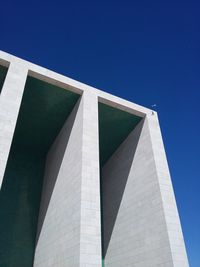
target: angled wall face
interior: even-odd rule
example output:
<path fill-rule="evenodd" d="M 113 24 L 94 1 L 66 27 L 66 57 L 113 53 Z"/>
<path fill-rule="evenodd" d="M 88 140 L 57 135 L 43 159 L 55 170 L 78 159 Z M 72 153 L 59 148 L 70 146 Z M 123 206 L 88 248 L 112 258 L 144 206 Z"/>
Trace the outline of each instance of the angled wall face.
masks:
<path fill-rule="evenodd" d="M 48 153 L 47 157 L 40 212 L 38 227 L 37 242 L 35 254 L 34 267 L 52 267 L 56 266 L 63 267 L 67 266 L 76 267 L 99 267 L 101 264 L 101 246 L 100 223 L 100 208 L 99 177 L 98 173 L 99 167 L 98 140 L 98 122 L 97 118 L 98 114 L 97 102 L 97 98 L 90 95 L 84 94 L 76 105 Z"/>
<path fill-rule="evenodd" d="M 83 104 L 81 100 L 81 103 L 78 102 L 67 120 L 48 153 L 46 162 L 44 180 L 38 227 L 36 250 L 35 253 L 34 267 L 72 266 L 77 267 L 79 266 L 80 240 L 80 235 L 81 193 L 81 180 L 82 158 L 82 134 L 83 128 L 82 124 L 83 120 Z"/>
<path fill-rule="evenodd" d="M 127 266 L 153 267 L 157 266 L 178 267 L 187 267 L 188 265 L 182 234 L 169 174 L 166 159 L 163 155 L 164 151 L 162 140 L 155 114 L 151 114 L 148 118 L 141 118 L 131 114 L 103 104 L 99 104 L 99 125 L 101 188 L 102 252 L 102 266 L 108 267 Z M 174 222 L 173 228 L 172 221 Z"/>
<path fill-rule="evenodd" d="M 162 200 L 159 185 L 157 178 L 156 169 L 149 131 L 147 122 L 146 120 L 138 125 L 121 145 L 104 166 L 102 170 L 103 186 L 104 226 L 105 239 L 107 247 L 105 257 L 105 267 L 130 266 L 153 267 L 161 265 L 166 266 L 173 266 L 168 236 L 162 204 Z"/>
<path fill-rule="evenodd" d="M 161 190 L 165 182 L 165 188 L 170 183 L 170 179 L 166 173 L 162 172 L 162 176 L 163 182 L 159 180 L 160 166 L 165 166 L 165 158 L 156 163 L 149 126 L 149 121 L 145 118 L 140 122 L 103 166 L 101 171 L 102 191 L 102 208 L 103 218 L 102 222 L 103 226 L 104 266 L 108 267 L 129 266 L 152 267 L 158 266 L 175 267 L 188 266 L 183 240 L 175 203 L 173 199 L 173 192 L 167 189 L 167 198 L 164 205 L 163 202 L 166 192 Z M 171 223 L 173 219 L 177 229 L 174 233 Z M 170 214 L 166 207 L 170 205 L 171 209 Z"/>
<path fill-rule="evenodd" d="M 0 229 L 1 233 L 0 238 L 0 266 L 25 267 L 32 267 L 35 247 L 35 242 L 39 209 L 40 205 L 40 199 L 46 158 L 46 154 L 79 97 L 80 96 L 65 90 L 33 78 L 28 76 L 20 110 L 5 173 L 0 198 Z"/>
<path fill-rule="evenodd" d="M 135 151 L 133 146 L 137 144 L 139 136 L 134 136 L 135 139 L 129 144 L 131 154 L 127 159 L 124 154 L 119 162 L 114 162 L 114 165 L 109 167 L 110 173 L 105 174 L 105 167 L 112 158 L 123 144 L 130 134 L 137 126 L 140 122 L 142 118 L 140 117 L 124 111 L 101 103 L 99 103 L 99 151 L 100 155 L 101 191 L 101 217 L 102 239 L 102 265 L 104 266 L 106 258 L 107 251 L 111 237 L 119 207 L 127 180 L 128 175 L 132 161 L 133 155 Z M 115 173 L 115 169 L 118 172 L 121 168 L 124 173 Z M 124 165 L 124 161 L 126 162 L 126 166 Z M 120 179 L 116 178 L 120 175 Z"/>

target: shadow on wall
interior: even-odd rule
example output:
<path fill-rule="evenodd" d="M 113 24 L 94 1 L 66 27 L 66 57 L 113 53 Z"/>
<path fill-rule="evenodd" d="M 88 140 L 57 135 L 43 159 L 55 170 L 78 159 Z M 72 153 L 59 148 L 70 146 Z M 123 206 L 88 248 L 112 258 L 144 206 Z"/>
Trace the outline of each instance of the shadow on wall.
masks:
<path fill-rule="evenodd" d="M 43 178 L 45 158 L 39 154 L 33 153 L 28 153 L 25 151 L 18 149 L 11 149 L 0 195 L 0 266 L 5 267 L 31 266 L 32 259 L 34 254 L 35 241 L 35 229 L 37 222 L 39 203 L 41 188 L 41 182 Z"/>
<path fill-rule="evenodd" d="M 103 234 L 102 238 L 103 246 L 103 259 L 105 258 L 106 254 L 112 234 L 115 223 L 126 186 L 130 171 L 133 161 L 144 122 L 144 118 L 128 136 L 106 163 L 101 170 L 101 175 L 102 213 Z"/>
<path fill-rule="evenodd" d="M 46 156 L 53 143 L 77 102 L 80 97 L 80 95 L 51 84 L 39 80 L 32 77 L 27 77 L 25 88 L 10 152 L 4 176 L 0 197 L 0 266 L 13 267 L 32 267 L 35 248 L 35 244 L 42 186 L 45 169 Z M 46 204 L 48 204 L 55 181 L 52 179 L 52 187 L 49 188 L 49 193 Z M 67 143 L 67 139 L 62 148 L 64 150 Z"/>
<path fill-rule="evenodd" d="M 46 214 L 49 204 L 59 172 L 65 152 L 70 136 L 73 126 L 74 121 L 80 104 L 80 99 L 79 99 L 63 127 L 53 144 L 50 149 L 47 155 L 45 167 L 45 171 L 43 185 L 41 201 L 38 223 L 36 242 L 35 246 L 37 246 L 37 242 L 38 242 L 41 231 Z"/>

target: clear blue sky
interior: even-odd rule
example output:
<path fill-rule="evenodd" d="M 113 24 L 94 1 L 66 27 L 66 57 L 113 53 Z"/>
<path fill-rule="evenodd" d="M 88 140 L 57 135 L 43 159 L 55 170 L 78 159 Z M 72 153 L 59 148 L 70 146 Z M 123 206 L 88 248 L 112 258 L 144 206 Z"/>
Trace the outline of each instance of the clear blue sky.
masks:
<path fill-rule="evenodd" d="M 156 102 L 166 148 L 187 248 L 191 267 L 200 267 L 200 119 L 200 14 L 200 2 L 184 1 L 144 1 L 74 1 L 8 1 L 1 2 L 1 20 L 0 49 L 36 63 L 129 100 L 148 107 Z"/>

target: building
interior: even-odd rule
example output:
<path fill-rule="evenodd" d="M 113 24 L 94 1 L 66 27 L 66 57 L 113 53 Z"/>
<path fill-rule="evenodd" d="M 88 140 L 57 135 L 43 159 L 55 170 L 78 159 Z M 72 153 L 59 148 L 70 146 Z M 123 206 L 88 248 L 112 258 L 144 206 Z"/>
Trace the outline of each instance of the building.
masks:
<path fill-rule="evenodd" d="M 0 267 L 7 267 L 155 267 L 188 267 L 188 262 L 179 218 L 156 112 L 119 98 L 13 56 L 0 51 L 0 181 L 2 185 L 0 197 Z"/>

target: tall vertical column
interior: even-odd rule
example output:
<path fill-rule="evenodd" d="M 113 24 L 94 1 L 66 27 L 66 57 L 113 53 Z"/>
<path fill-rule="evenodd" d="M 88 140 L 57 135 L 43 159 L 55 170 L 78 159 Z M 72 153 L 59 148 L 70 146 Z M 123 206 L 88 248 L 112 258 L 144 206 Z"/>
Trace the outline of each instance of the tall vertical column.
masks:
<path fill-rule="evenodd" d="M 4 174 L 11 145 L 17 120 L 24 89 L 25 84 L 28 71 L 27 67 L 21 64 L 22 63 L 12 62 L 10 65 L 0 96 L 0 189 L 2 184 Z"/>
<path fill-rule="evenodd" d="M 148 122 L 149 126 L 149 130 L 151 138 L 152 148 L 154 156 L 155 166 L 156 164 L 157 177 L 159 184 L 164 214 L 167 227 L 168 236 L 171 250 L 173 265 L 175 267 L 189 267 L 183 236 L 180 221 L 175 198 L 166 157 L 160 129 L 157 114 L 155 113 L 154 115 L 147 117 Z"/>
<path fill-rule="evenodd" d="M 100 212 L 100 192 L 99 169 L 99 159 L 98 116 L 98 99 L 96 95 L 92 92 L 85 91 L 83 95 L 84 100 L 83 119 L 83 135 L 82 158 L 83 165 L 82 166 L 82 175 L 81 198 L 81 221 L 80 244 L 80 267 L 100 267 L 102 259 L 101 256 L 101 235 Z"/>

